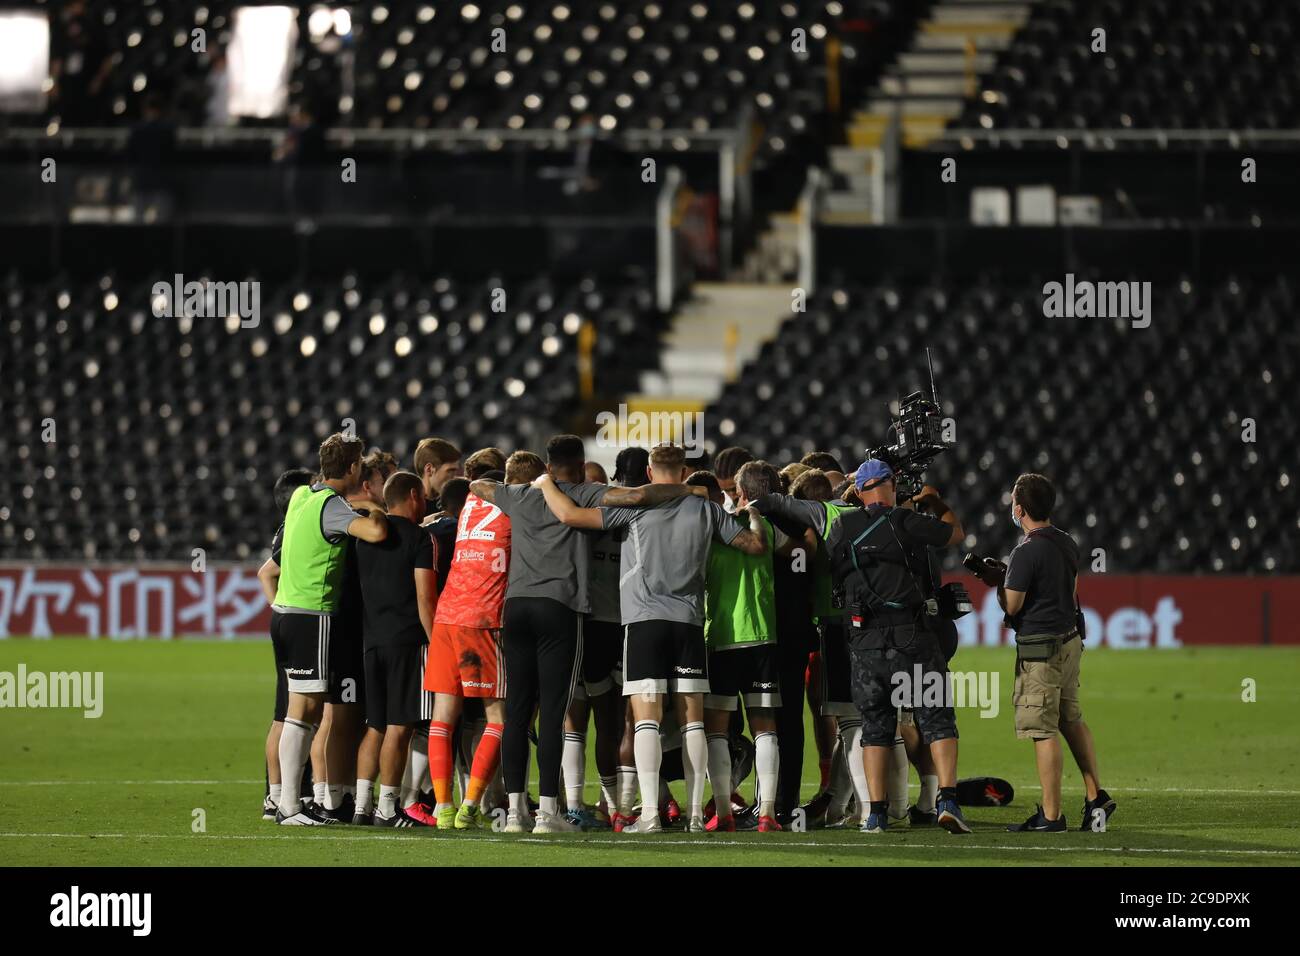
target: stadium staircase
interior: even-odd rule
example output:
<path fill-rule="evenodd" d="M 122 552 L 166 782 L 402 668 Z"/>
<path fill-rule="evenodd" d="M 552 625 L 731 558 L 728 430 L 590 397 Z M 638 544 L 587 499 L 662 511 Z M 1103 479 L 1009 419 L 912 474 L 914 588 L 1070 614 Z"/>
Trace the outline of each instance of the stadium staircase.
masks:
<path fill-rule="evenodd" d="M 718 399 L 727 384 L 735 380 L 740 370 L 757 356 L 765 343 L 774 338 L 783 316 L 790 314 L 791 293 L 788 285 L 701 282 L 694 285 L 692 297 L 676 315 L 662 341 L 659 368 L 641 373 L 637 391 L 630 390 L 621 400 L 629 412 L 696 414 Z M 610 469 L 616 449 L 600 447 L 594 440 L 588 442 L 590 456 Z M 726 436 L 718 434 L 713 423 L 705 421 L 705 437 L 718 447 L 726 446 Z"/>
<path fill-rule="evenodd" d="M 899 120 L 903 147 L 921 148 L 942 133 L 949 120 L 960 114 L 967 99 L 976 95 L 980 77 L 994 68 L 997 52 L 1006 49 L 1015 33 L 1026 23 L 1036 0 L 946 0 L 934 7 L 929 18 L 919 25 L 910 50 L 900 53 L 897 62 L 885 70 L 862 110 L 854 118 L 847 131 L 849 146 L 869 149 L 879 147 L 896 114 Z"/>

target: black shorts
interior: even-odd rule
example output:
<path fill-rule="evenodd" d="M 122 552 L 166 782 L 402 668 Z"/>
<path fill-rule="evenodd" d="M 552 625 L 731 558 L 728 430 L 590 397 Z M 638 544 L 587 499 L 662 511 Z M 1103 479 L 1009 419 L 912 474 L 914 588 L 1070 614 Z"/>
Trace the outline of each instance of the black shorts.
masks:
<path fill-rule="evenodd" d="M 287 667 L 287 646 L 278 622 L 281 613 L 273 610 L 271 614 L 270 635 L 276 673 L 276 685 L 273 721 L 282 722 L 287 715 L 288 699 L 289 693 L 285 668 Z"/>
<path fill-rule="evenodd" d="M 284 613 L 273 616 L 272 621 L 273 644 L 279 644 L 282 649 L 287 689 L 289 693 L 324 694 L 329 690 L 330 656 L 330 637 L 335 624 L 335 617 L 331 615 Z"/>
<path fill-rule="evenodd" d="M 288 693 L 327 694 L 331 703 L 364 704 L 364 668 L 360 635 L 339 635 L 337 616 L 300 613 L 276 614 L 272 621 L 272 642 L 282 647 Z"/>
<path fill-rule="evenodd" d="M 619 624 L 588 619 L 583 622 L 583 642 L 582 680 L 575 692 L 577 698 L 601 696 L 622 684 L 623 627 Z"/>
<path fill-rule="evenodd" d="M 707 652 L 702 626 L 670 621 L 644 621 L 626 625 L 623 649 L 623 695 L 679 693 L 709 693 Z"/>
<path fill-rule="evenodd" d="M 423 689 L 423 678 L 428 648 L 428 643 L 371 647 L 364 652 L 364 678 L 366 689 L 366 725 L 380 731 L 390 725 L 410 726 L 428 722 L 432 716 L 433 693 Z"/>
<path fill-rule="evenodd" d="M 328 701 L 333 704 L 347 704 L 366 705 L 364 646 L 361 629 L 345 633 L 336 632 L 331 641 L 331 666 Z"/>
<path fill-rule="evenodd" d="M 708 709 L 733 711 L 737 709 L 737 700 L 742 697 L 746 708 L 778 708 L 782 705 L 776 643 L 750 645 L 710 651 L 708 673 L 710 691 L 705 703 Z"/>
<path fill-rule="evenodd" d="M 858 717 L 858 711 L 853 702 L 851 687 L 851 665 L 845 636 L 843 616 L 822 618 L 817 625 L 821 641 L 821 685 L 822 697 L 821 712 L 822 716 L 845 717 Z"/>

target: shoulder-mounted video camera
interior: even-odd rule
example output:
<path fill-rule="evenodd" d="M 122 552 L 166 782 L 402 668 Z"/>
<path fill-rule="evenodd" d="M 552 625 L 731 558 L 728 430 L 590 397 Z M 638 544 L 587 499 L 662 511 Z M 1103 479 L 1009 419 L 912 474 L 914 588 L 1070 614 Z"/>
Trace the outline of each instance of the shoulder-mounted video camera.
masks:
<path fill-rule="evenodd" d="M 930 367 L 932 398 L 926 399 L 920 391 L 912 393 L 901 401 L 898 419 L 891 424 L 891 440 L 886 444 L 867 450 L 867 457 L 880 459 L 888 464 L 895 475 L 897 500 L 902 503 L 919 493 L 924 484 L 924 472 L 939 455 L 955 446 L 954 442 L 946 441 L 943 436 L 943 418 L 938 402 L 931 362 Z M 926 356 L 929 363 L 929 349 Z"/>

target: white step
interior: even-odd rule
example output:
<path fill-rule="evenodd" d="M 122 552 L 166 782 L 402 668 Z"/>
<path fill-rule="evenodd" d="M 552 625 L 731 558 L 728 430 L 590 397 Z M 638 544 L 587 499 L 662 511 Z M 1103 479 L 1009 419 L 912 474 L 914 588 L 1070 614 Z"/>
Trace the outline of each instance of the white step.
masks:
<path fill-rule="evenodd" d="M 672 327 L 664 338 L 659 370 L 643 373 L 640 383 L 641 394 L 666 398 L 687 398 L 711 401 L 719 395 L 727 379 L 727 341 L 732 327 L 738 335 L 730 368 L 736 373 L 759 352 L 763 343 L 773 336 L 782 319 L 789 314 L 791 299 L 789 286 L 754 283 L 697 283 L 693 288 L 693 296 L 674 318 Z M 768 244 L 774 241 L 766 234 L 761 238 Z"/>
<path fill-rule="evenodd" d="M 913 49 L 919 52 L 948 51 L 964 51 L 968 41 L 973 43 L 977 51 L 989 51 L 994 52 L 1006 49 L 1011 41 L 1008 36 L 997 34 L 981 34 L 968 36 L 954 33 L 919 33 L 914 38 Z"/>
<path fill-rule="evenodd" d="M 973 67 L 976 72 L 987 72 L 995 66 L 996 58 L 993 53 L 979 53 L 968 60 L 964 50 L 957 50 L 934 52 L 906 52 L 899 54 L 896 72 L 904 74 L 913 73 L 955 73 L 964 74 L 967 69 Z"/>
<path fill-rule="evenodd" d="M 920 76 L 904 74 L 894 75 L 885 74 L 879 79 L 878 91 L 886 95 L 894 95 L 965 96 L 968 83 L 966 75 L 946 75 L 942 76 L 930 75 Z"/>
<path fill-rule="evenodd" d="M 930 19 L 934 22 L 948 24 L 980 25 L 992 23 L 1013 23 L 1017 25 L 1023 24 L 1030 14 L 1031 9 L 1028 5 L 1017 4 L 968 3 L 966 4 L 943 4 L 932 9 Z"/>
<path fill-rule="evenodd" d="M 873 97 L 867 104 L 866 112 L 886 116 L 893 115 L 896 105 L 903 116 L 914 115 L 937 115 L 947 117 L 954 117 L 962 113 L 964 99 L 934 98 L 911 98 L 893 99 Z"/>

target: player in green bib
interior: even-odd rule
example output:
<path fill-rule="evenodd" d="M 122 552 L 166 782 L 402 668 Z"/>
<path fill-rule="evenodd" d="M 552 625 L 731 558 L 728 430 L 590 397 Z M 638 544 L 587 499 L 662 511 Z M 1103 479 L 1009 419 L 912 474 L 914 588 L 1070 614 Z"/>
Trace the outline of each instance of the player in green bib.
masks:
<path fill-rule="evenodd" d="M 708 749 L 708 769 L 716 810 L 705 829 L 732 832 L 737 829 L 732 806 L 732 764 L 728 731 L 733 715 L 742 699 L 754 742 L 757 789 L 758 828 L 761 833 L 782 830 L 774 812 L 780 763 L 776 731 L 776 708 L 781 707 L 773 554 L 788 555 L 795 542 L 765 520 L 767 549 L 762 554 L 751 555 L 732 548 L 712 547 L 707 568 L 705 626 L 710 691 L 705 698 L 704 720 Z M 756 499 L 781 489 L 780 478 L 775 468 L 762 460 L 745 463 L 735 474 L 737 513 L 742 512 Z"/>
<path fill-rule="evenodd" d="M 280 571 L 274 603 L 273 638 L 284 646 L 289 701 L 279 746 L 282 787 L 276 818 L 280 825 L 323 825 L 337 821 L 314 801 L 304 805 L 299 800 L 299 784 L 314 735 L 322 717 L 337 651 L 332 655 L 330 641 L 340 604 L 349 538 L 378 542 L 386 539 L 388 527 L 382 510 L 374 509 L 368 515 L 352 510 L 345 497 L 358 486 L 361 476 L 362 440 L 334 433 L 319 446 L 320 482 L 298 488 L 292 495 L 286 513 L 280 559 Z"/>
<path fill-rule="evenodd" d="M 819 543 L 809 565 L 813 574 L 813 611 L 821 646 L 821 715 L 834 718 L 840 745 L 834 757 L 835 768 L 843 766 L 847 771 L 859 808 L 866 808 L 870 802 L 861 742 L 862 720 L 851 694 L 851 666 L 844 625 L 843 610 L 833 606 L 831 573 L 825 545 L 834 524 L 840 516 L 859 507 L 856 500 L 833 500 L 828 482 L 817 484 L 818 494 L 805 499 L 773 493 L 761 497 L 754 502 L 755 508 L 788 534 L 795 535 L 803 529 L 811 529 Z M 810 825 L 846 826 L 845 809 L 850 793 L 842 783 L 844 768 L 832 770 L 832 787 L 806 808 Z M 902 767 L 906 767 L 905 751 L 901 753 Z"/>

